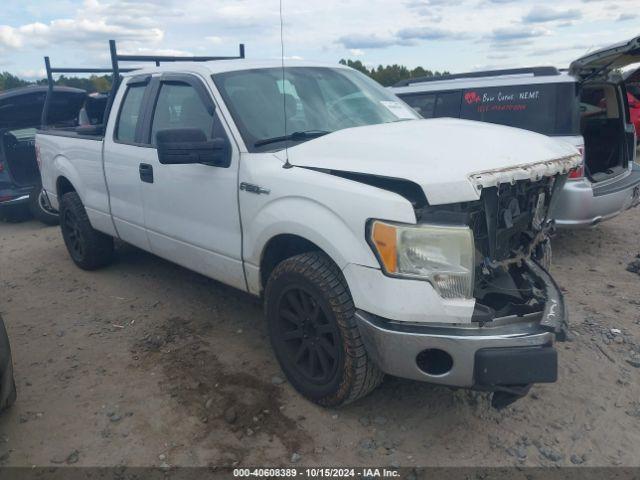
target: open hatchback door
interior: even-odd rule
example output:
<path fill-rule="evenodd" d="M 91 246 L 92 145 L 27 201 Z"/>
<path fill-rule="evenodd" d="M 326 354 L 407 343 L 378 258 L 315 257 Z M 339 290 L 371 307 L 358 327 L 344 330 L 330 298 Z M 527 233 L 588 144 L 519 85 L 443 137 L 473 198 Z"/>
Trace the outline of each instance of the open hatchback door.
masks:
<path fill-rule="evenodd" d="M 584 81 L 594 77 L 606 78 L 611 71 L 622 68 L 633 63 L 640 62 L 640 35 L 627 41 L 622 42 L 603 48 L 579 58 L 570 64 L 569 73 Z"/>
<path fill-rule="evenodd" d="M 580 120 L 581 130 L 584 140 L 585 162 L 585 172 L 590 181 L 603 187 L 595 193 L 601 196 L 612 190 L 635 188 L 640 172 L 632 172 L 635 156 L 636 132 L 630 116 L 627 93 L 620 69 L 634 63 L 640 62 L 640 37 L 635 37 L 629 40 L 601 49 L 579 58 L 571 63 L 569 73 L 575 77 L 580 86 Z M 624 184 L 618 184 L 623 178 L 627 178 Z M 609 182 L 611 188 L 602 190 Z"/>
<path fill-rule="evenodd" d="M 0 129 L 8 130 L 40 127 L 41 115 L 48 87 L 27 87 L 0 92 Z M 66 124 L 75 122 L 86 98 L 87 94 L 85 90 L 68 87 L 56 87 L 52 95 L 50 123 L 55 124 Z"/>
<path fill-rule="evenodd" d="M 0 205 L 11 218 L 21 204 L 27 204 L 35 217 L 48 224 L 56 224 L 58 214 L 50 209 L 46 198 L 41 193 L 40 185 L 41 181 L 36 157 L 35 142 L 36 129 L 40 127 L 42 110 L 45 102 L 47 87 L 37 86 L 9 90 L 0 93 Z M 87 97 L 86 91 L 80 89 L 65 87 L 56 87 L 51 97 L 49 122 L 53 125 L 64 127 L 75 125 Z"/>

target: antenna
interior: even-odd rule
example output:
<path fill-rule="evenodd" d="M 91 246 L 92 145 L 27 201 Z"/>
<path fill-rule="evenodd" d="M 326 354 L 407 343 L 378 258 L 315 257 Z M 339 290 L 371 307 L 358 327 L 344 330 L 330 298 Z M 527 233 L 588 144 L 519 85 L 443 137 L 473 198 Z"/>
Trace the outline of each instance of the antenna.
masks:
<path fill-rule="evenodd" d="M 283 0 L 279 0 L 280 31 L 281 47 L 281 60 L 282 76 L 283 108 L 284 130 L 284 136 L 288 135 L 287 134 L 287 122 L 286 105 L 285 82 L 284 48 L 283 31 L 283 21 L 282 6 Z M 288 150 L 288 140 L 285 140 L 285 163 L 282 167 L 288 169 L 293 166 L 289 163 Z"/>

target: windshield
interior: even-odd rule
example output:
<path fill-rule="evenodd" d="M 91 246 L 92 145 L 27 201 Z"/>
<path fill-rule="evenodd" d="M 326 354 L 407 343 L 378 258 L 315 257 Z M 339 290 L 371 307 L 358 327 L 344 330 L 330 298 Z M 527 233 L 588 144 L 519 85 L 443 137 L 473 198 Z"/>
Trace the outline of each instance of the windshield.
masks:
<path fill-rule="evenodd" d="M 281 149 L 287 145 L 296 144 L 316 137 L 320 134 L 347 128 L 420 118 L 395 96 L 361 73 L 349 69 L 318 67 L 286 67 L 284 76 L 281 68 L 256 69 L 221 73 L 213 75 L 213 79 L 233 117 L 250 152 L 257 152 Z"/>

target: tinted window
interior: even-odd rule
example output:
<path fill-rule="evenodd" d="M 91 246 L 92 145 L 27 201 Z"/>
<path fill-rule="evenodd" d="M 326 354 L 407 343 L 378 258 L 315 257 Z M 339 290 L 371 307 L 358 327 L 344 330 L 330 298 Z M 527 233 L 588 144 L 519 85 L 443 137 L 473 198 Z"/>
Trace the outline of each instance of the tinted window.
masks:
<path fill-rule="evenodd" d="M 214 113 L 207 107 L 194 87 L 185 83 L 163 83 L 160 90 L 154 112 L 151 134 L 151 143 L 155 145 L 157 132 L 161 130 L 179 128 L 197 128 L 203 131 L 208 139 L 213 139 Z"/>
<path fill-rule="evenodd" d="M 461 91 L 452 91 L 450 92 L 443 92 L 399 95 L 402 99 L 419 113 L 423 118 L 444 117 L 449 117 L 458 118 L 460 115 Z"/>
<path fill-rule="evenodd" d="M 563 83 L 561 84 L 525 85 L 470 89 L 464 90 L 460 116 L 462 118 L 500 124 L 529 130 L 548 135 L 579 135 L 578 89 L 575 83 Z"/>
<path fill-rule="evenodd" d="M 140 116 L 142 103 L 146 85 L 134 85 L 127 88 L 124 99 L 117 122 L 115 139 L 124 142 L 135 142 L 137 124 Z"/>
<path fill-rule="evenodd" d="M 436 98 L 436 94 L 424 93 L 426 94 L 414 94 L 402 96 L 400 97 L 408 104 L 418 113 L 424 118 L 429 118 L 433 117 L 435 105 Z"/>
<path fill-rule="evenodd" d="M 435 106 L 434 115 L 436 117 L 451 117 L 456 118 L 460 117 L 461 91 L 454 91 L 452 92 L 444 92 L 438 94 Z"/>

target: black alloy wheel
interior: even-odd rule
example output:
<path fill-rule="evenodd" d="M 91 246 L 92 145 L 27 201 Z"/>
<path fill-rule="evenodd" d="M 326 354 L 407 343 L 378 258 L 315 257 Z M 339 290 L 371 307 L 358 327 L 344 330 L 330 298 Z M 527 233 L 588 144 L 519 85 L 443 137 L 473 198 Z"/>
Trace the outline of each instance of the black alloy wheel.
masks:
<path fill-rule="evenodd" d="M 302 376 L 309 382 L 319 384 L 324 384 L 330 381 L 335 375 L 341 355 L 340 340 L 340 333 L 335 323 L 328 320 L 328 314 L 321 305 L 320 300 L 309 290 L 301 286 L 291 286 L 281 294 L 278 304 L 278 334 L 284 343 L 286 355 Z"/>

